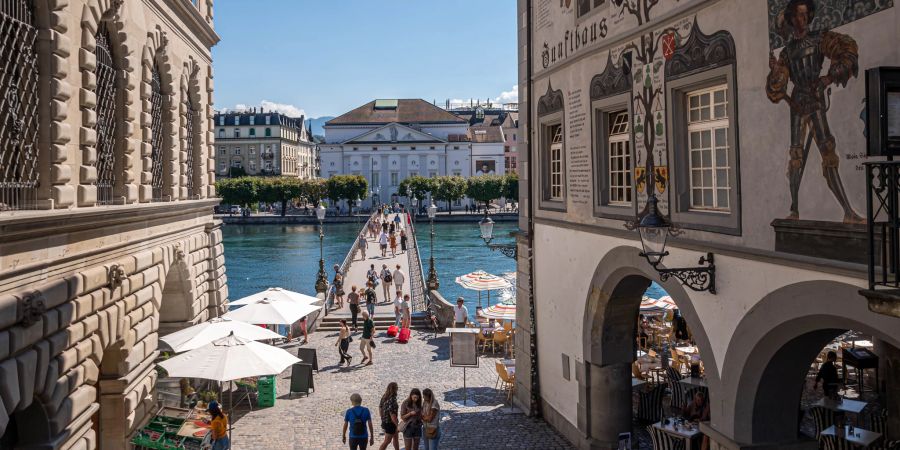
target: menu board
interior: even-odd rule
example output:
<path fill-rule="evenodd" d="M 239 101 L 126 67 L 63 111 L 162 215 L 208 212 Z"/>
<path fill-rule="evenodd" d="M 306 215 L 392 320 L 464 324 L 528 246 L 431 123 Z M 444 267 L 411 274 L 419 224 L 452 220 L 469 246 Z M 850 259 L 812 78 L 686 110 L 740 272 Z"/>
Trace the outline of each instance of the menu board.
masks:
<path fill-rule="evenodd" d="M 454 332 L 452 328 L 450 331 L 450 367 L 479 367 L 479 362 L 477 352 L 477 342 L 479 329 L 464 329 L 475 331 Z"/>

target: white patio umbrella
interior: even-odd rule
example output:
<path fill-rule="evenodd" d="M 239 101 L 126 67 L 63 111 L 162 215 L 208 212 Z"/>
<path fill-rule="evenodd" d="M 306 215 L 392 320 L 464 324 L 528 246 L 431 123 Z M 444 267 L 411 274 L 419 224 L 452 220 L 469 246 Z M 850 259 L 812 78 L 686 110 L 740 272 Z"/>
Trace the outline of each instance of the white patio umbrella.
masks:
<path fill-rule="evenodd" d="M 480 291 L 488 291 L 488 302 L 490 305 L 490 291 L 492 290 L 512 288 L 512 284 L 508 280 L 486 272 L 479 270 L 468 274 L 457 277 L 455 281 L 461 286 L 467 289 L 478 291 L 479 293 L 478 301 L 481 305 Z"/>
<path fill-rule="evenodd" d="M 322 309 L 322 306 L 317 306 L 306 304 L 302 304 L 291 301 L 262 299 L 246 305 L 226 313 L 223 317 L 241 321 L 252 324 L 263 324 L 290 325 L 300 320 L 313 312 Z"/>
<path fill-rule="evenodd" d="M 234 306 L 247 305 L 264 299 L 275 300 L 284 300 L 304 304 L 311 304 L 321 300 L 317 298 L 278 287 L 272 287 L 265 290 L 228 303 Z"/>
<path fill-rule="evenodd" d="M 516 303 L 498 303 L 482 310 L 482 316 L 490 319 L 505 320 L 516 320 Z"/>
<path fill-rule="evenodd" d="M 159 338 L 175 352 L 179 353 L 195 349 L 232 334 L 239 337 L 255 341 L 269 339 L 278 339 L 283 337 L 279 334 L 264 328 L 241 321 L 223 317 L 218 317 Z"/>
<path fill-rule="evenodd" d="M 293 364 L 302 361 L 288 352 L 279 348 L 237 336 L 233 333 L 227 336 L 211 342 L 203 346 L 160 362 L 159 366 L 166 370 L 169 377 L 184 378 L 199 378 L 223 382 L 242 378 L 278 374 Z"/>

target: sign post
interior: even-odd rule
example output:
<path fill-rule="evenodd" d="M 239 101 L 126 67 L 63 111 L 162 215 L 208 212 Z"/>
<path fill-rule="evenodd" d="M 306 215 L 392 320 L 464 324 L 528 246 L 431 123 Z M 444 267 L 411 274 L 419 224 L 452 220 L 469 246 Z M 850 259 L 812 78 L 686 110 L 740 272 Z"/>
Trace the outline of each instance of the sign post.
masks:
<path fill-rule="evenodd" d="M 477 352 L 477 341 L 480 330 L 476 328 L 448 328 L 446 331 L 450 334 L 450 367 L 463 367 L 463 391 L 464 397 L 462 402 L 452 402 L 456 407 L 477 406 L 477 403 L 467 398 L 466 374 L 466 368 L 470 367 L 479 368 L 479 362 Z"/>

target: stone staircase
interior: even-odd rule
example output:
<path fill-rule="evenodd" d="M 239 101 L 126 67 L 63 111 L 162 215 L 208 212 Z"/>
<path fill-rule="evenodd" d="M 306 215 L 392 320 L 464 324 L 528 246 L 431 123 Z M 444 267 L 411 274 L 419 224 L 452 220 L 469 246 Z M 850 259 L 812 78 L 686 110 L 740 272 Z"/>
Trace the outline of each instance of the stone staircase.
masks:
<path fill-rule="evenodd" d="M 347 319 L 349 325 L 350 319 L 347 315 L 330 314 L 324 317 L 315 330 L 317 332 L 337 332 L 340 328 L 340 319 Z M 385 331 L 389 326 L 394 324 L 395 320 L 393 316 L 380 316 L 376 315 L 374 319 L 377 333 Z M 430 330 L 424 313 L 413 313 L 412 318 L 411 328 L 421 330 Z M 362 320 L 360 315 L 358 323 L 361 330 Z"/>

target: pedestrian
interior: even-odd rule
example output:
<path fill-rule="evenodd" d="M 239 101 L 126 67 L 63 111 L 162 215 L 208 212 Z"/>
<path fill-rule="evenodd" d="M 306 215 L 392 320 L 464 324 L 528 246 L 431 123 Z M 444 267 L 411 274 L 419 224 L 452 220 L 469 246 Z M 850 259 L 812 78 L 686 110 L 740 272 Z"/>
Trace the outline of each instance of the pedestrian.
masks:
<path fill-rule="evenodd" d="M 334 300 L 334 304 L 337 309 L 343 308 L 345 292 L 343 286 L 343 276 L 338 269 L 333 280 L 335 297 Z"/>
<path fill-rule="evenodd" d="M 387 233 L 388 229 L 388 223 L 386 219 L 381 223 L 382 231 L 385 233 Z"/>
<path fill-rule="evenodd" d="M 395 225 L 397 230 L 400 230 L 401 228 L 401 221 L 400 214 L 395 214 L 393 221 Z"/>
<path fill-rule="evenodd" d="M 405 232 L 405 230 L 401 230 L 400 233 L 400 240 L 401 250 L 404 254 L 405 253 L 407 249 L 407 243 L 408 237 Z"/>
<path fill-rule="evenodd" d="M 389 234 L 393 234 L 396 230 L 395 225 L 392 221 L 391 223 L 390 221 L 388 229 Z"/>
<path fill-rule="evenodd" d="M 370 269 L 366 272 L 366 276 L 367 282 L 371 282 L 373 285 L 377 286 L 379 278 L 378 273 L 375 268 L 374 264 L 370 264 Z"/>
<path fill-rule="evenodd" d="M 373 285 L 369 282 L 366 289 L 364 293 L 366 301 L 366 308 L 369 316 L 374 317 L 375 310 L 375 306 L 377 302 L 377 295 Z"/>
<path fill-rule="evenodd" d="M 359 305 L 360 300 L 359 295 L 357 292 L 357 286 L 353 285 L 351 288 L 351 292 L 348 296 L 348 300 L 351 317 L 353 331 L 355 332 L 358 330 L 357 323 L 357 316 L 360 310 Z"/>
<path fill-rule="evenodd" d="M 419 389 L 413 388 L 410 393 L 408 398 L 402 403 L 400 411 L 401 424 L 399 428 L 402 429 L 404 439 L 405 449 L 418 449 L 420 440 L 422 433 L 422 399 Z"/>
<path fill-rule="evenodd" d="M 339 365 L 342 364 L 346 361 L 348 368 L 350 365 L 353 357 L 348 352 L 350 343 L 352 339 L 346 319 L 340 319 L 340 328 L 338 340 L 335 345 L 339 348 L 339 352 L 340 360 Z"/>
<path fill-rule="evenodd" d="M 367 311 L 363 311 L 362 315 L 364 322 L 362 335 L 360 341 L 360 350 L 363 357 L 360 363 L 367 366 L 373 364 L 373 353 L 374 343 L 372 339 L 375 329 L 374 321 L 370 316 Z"/>
<path fill-rule="evenodd" d="M 303 335 L 303 340 L 301 344 L 302 345 L 304 345 L 308 343 L 307 316 L 305 316 L 299 321 L 300 330 Z"/>
<path fill-rule="evenodd" d="M 386 390 L 382 397 L 379 405 L 379 409 L 381 420 L 381 427 L 385 435 L 384 440 L 379 449 L 380 450 L 386 450 L 389 444 L 392 443 L 395 450 L 399 450 L 399 441 L 397 433 L 399 421 L 398 416 L 398 404 L 397 400 L 398 386 L 396 382 L 390 382 L 387 386 Z"/>
<path fill-rule="evenodd" d="M 395 325 L 399 328 L 402 324 L 402 317 L 403 317 L 401 308 L 402 308 L 403 299 L 401 291 L 398 290 L 395 297 L 393 302 L 395 314 Z"/>
<path fill-rule="evenodd" d="M 347 432 L 349 426 L 349 448 L 352 450 L 367 450 L 367 445 L 374 445 L 374 431 L 371 416 L 369 409 L 361 406 L 362 399 L 359 393 L 353 393 L 350 398 L 352 407 L 345 412 L 342 434 L 342 442 L 347 444 Z"/>
<path fill-rule="evenodd" d="M 423 409 L 422 418 L 424 426 L 423 434 L 424 450 L 438 450 L 438 443 L 440 439 L 440 406 L 431 389 L 426 388 L 422 391 L 423 405 Z"/>
<path fill-rule="evenodd" d="M 392 283 L 393 281 L 393 277 L 392 273 L 388 268 L 386 264 L 383 264 L 379 276 L 382 282 L 383 294 L 385 301 L 388 301 Z"/>
<path fill-rule="evenodd" d="M 468 214 L 469 212 L 469 206 L 467 203 L 465 206 L 465 213 Z"/>
<path fill-rule="evenodd" d="M 827 398 L 837 397 L 841 379 L 838 375 L 836 366 L 837 354 L 835 351 L 829 351 L 826 356 L 826 362 L 822 364 L 817 374 L 813 386 L 814 391 L 821 381 L 822 385 L 823 395 Z"/>
<path fill-rule="evenodd" d="M 392 274 L 392 276 L 394 287 L 398 292 L 402 293 L 403 289 L 403 285 L 405 282 L 406 275 L 401 269 L 401 264 L 396 264 L 396 268 Z"/>
<path fill-rule="evenodd" d="M 389 235 L 389 242 L 392 255 L 392 257 L 396 255 L 397 251 L 397 238 L 396 233 L 392 232 Z"/>
<path fill-rule="evenodd" d="M 230 442 L 228 434 L 228 418 L 221 410 L 219 404 L 215 401 L 211 401 L 207 408 L 207 412 L 209 412 L 211 417 L 209 422 L 211 430 L 212 450 L 230 450 Z"/>
<path fill-rule="evenodd" d="M 367 241 L 364 235 L 361 233 L 359 236 L 357 246 L 359 251 L 361 255 L 361 258 L 363 261 L 367 259 L 366 255 L 366 251 L 368 246 Z"/>
<path fill-rule="evenodd" d="M 411 319 L 411 305 L 410 298 L 409 294 L 406 294 L 402 303 L 401 304 L 401 328 L 409 328 Z"/>
<path fill-rule="evenodd" d="M 468 316 L 468 312 L 467 308 L 464 304 L 464 298 L 460 296 L 457 299 L 457 303 L 454 309 L 454 320 L 456 328 L 464 328 L 466 325 Z"/>
<path fill-rule="evenodd" d="M 379 242 L 381 251 L 381 255 L 382 257 L 386 257 L 386 253 L 388 245 L 388 236 L 386 230 L 380 234 L 379 238 Z"/>

